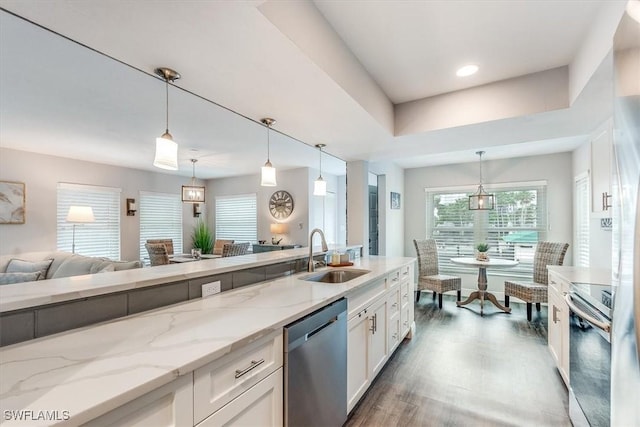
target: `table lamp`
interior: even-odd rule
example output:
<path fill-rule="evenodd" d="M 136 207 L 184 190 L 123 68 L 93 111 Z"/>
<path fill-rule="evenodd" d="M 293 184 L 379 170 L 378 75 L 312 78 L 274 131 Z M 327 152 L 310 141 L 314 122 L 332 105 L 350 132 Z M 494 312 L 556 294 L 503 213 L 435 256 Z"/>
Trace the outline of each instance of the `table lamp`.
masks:
<path fill-rule="evenodd" d="M 270 230 L 274 237 L 272 237 L 272 244 L 276 245 L 279 244 L 282 239 L 281 237 L 278 241 L 275 236 L 279 235 L 286 234 L 288 230 L 287 224 L 283 223 L 274 223 L 270 225 Z"/>
<path fill-rule="evenodd" d="M 77 224 L 94 222 L 95 218 L 93 212 L 92 207 L 88 206 L 70 206 L 66 219 L 67 222 L 73 223 L 72 246 L 72 253 L 75 253 L 75 229 Z"/>

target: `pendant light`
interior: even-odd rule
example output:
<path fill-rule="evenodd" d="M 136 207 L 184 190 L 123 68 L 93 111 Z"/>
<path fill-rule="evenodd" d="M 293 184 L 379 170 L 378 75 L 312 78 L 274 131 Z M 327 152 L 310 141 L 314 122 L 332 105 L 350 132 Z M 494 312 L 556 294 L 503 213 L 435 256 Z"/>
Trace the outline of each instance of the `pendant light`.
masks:
<path fill-rule="evenodd" d="M 482 155 L 486 152 L 482 151 L 477 151 L 476 153 L 480 158 L 480 179 L 479 186 L 477 192 L 469 197 L 469 210 L 494 210 L 495 199 L 494 195 L 486 193 L 484 190 L 482 179 Z"/>
<path fill-rule="evenodd" d="M 326 182 L 322 176 L 322 150 L 327 144 L 316 144 L 315 147 L 319 149 L 320 154 L 319 171 L 320 172 L 319 177 L 315 180 L 314 185 L 314 190 L 313 194 L 316 196 L 326 196 Z"/>
<path fill-rule="evenodd" d="M 271 187 L 277 185 L 276 180 L 276 168 L 273 167 L 270 161 L 270 130 L 271 126 L 275 123 L 275 119 L 269 118 L 264 118 L 260 121 L 267 126 L 267 143 L 268 153 L 267 160 L 265 164 L 261 169 L 261 186 L 266 186 Z"/>
<path fill-rule="evenodd" d="M 191 185 L 186 186 L 182 185 L 182 201 L 188 203 L 205 203 L 205 186 L 196 186 L 195 169 L 195 165 L 198 159 L 190 159 L 192 163 L 192 174 Z"/>
<path fill-rule="evenodd" d="M 178 170 L 177 154 L 178 148 L 178 144 L 174 141 L 172 136 L 169 132 L 169 100 L 168 89 L 169 81 L 173 82 L 180 78 L 180 74 L 172 69 L 161 67 L 154 70 L 155 74 L 156 74 L 164 79 L 166 84 L 166 132 L 156 139 L 156 148 L 155 157 L 153 165 L 161 169 L 174 170 Z"/>

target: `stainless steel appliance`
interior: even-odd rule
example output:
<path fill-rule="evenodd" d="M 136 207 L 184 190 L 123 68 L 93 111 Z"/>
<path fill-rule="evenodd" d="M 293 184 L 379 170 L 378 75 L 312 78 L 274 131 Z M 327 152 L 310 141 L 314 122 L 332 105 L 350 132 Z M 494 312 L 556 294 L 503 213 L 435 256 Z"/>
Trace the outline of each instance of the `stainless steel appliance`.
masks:
<path fill-rule="evenodd" d="M 614 111 L 614 145 L 615 161 L 613 191 L 613 236 L 612 283 L 616 290 L 613 307 L 611 382 L 611 425 L 616 426 L 638 425 L 640 419 L 640 220 L 640 78 L 640 16 L 633 17 L 632 6 L 638 6 L 637 2 L 630 1 L 614 37 L 614 78 L 615 88 Z"/>
<path fill-rule="evenodd" d="M 570 399 L 569 404 L 570 416 L 574 427 L 582 427 L 595 426 L 602 427 L 610 425 L 610 377 L 611 355 L 611 315 L 612 287 L 592 284 L 573 284 L 569 293 L 565 297 L 571 313 L 570 318 L 569 336 L 570 352 Z"/>
<path fill-rule="evenodd" d="M 284 331 L 285 349 L 284 359 L 285 375 L 284 381 L 285 397 L 284 417 L 286 426 L 342 426 L 347 419 L 347 299 L 341 299 L 285 327 Z"/>

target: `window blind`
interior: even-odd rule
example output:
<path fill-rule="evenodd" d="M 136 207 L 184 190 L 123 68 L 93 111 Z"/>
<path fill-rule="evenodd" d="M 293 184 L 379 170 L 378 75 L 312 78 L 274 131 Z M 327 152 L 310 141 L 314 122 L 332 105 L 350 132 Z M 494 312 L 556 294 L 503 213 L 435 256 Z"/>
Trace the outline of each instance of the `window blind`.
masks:
<path fill-rule="evenodd" d="M 574 248 L 574 262 L 576 266 L 588 267 L 590 260 L 589 254 L 590 232 L 589 228 L 590 216 L 590 208 L 589 204 L 590 200 L 590 195 L 589 175 L 586 173 L 575 178 L 575 225 Z"/>
<path fill-rule="evenodd" d="M 495 187 L 485 186 L 486 190 L 494 194 L 496 199 L 496 206 L 494 210 L 486 211 L 472 211 L 468 209 L 468 197 L 475 192 L 476 187 L 460 187 L 452 189 L 426 189 L 427 197 L 427 236 L 436 240 L 438 246 L 440 270 L 452 272 L 472 272 L 476 270 L 451 263 L 450 259 L 456 257 L 475 257 L 475 245 L 480 242 L 487 242 L 490 246 L 489 256 L 495 258 L 519 260 L 518 266 L 507 270 L 492 270 L 491 274 L 528 278 L 532 278 L 533 266 L 533 258 L 537 242 L 546 239 L 546 183 L 525 183 L 505 184 Z"/>
<path fill-rule="evenodd" d="M 215 227 L 216 239 L 233 239 L 236 243 L 243 242 L 257 243 L 257 214 L 256 193 L 249 194 L 226 196 L 219 196 L 215 198 Z"/>
<path fill-rule="evenodd" d="M 140 258 L 148 262 L 148 253 L 144 245 L 148 239 L 173 239 L 174 254 L 181 254 L 183 250 L 182 204 L 181 195 L 177 194 L 150 192 L 140 191 L 139 213 L 140 229 Z"/>
<path fill-rule="evenodd" d="M 89 223 L 75 224 L 75 253 L 87 256 L 107 257 L 114 260 L 120 260 L 120 195 L 121 189 L 117 188 L 65 183 L 57 183 L 57 250 L 71 252 L 73 244 L 73 234 L 74 224 L 66 221 L 67 214 L 71 206 L 91 206 L 96 221 Z"/>

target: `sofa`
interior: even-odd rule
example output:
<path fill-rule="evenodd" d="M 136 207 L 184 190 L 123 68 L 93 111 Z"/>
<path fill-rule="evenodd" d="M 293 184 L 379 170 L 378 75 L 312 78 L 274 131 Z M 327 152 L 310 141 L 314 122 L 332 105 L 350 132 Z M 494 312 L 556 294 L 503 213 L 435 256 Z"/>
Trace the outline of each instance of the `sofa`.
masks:
<path fill-rule="evenodd" d="M 98 257 L 91 257 L 65 252 L 58 251 L 54 252 L 35 252 L 12 255 L 0 255 L 0 285 L 75 276 L 124 270 L 142 267 L 142 263 L 138 261 L 114 261 L 108 258 Z"/>

